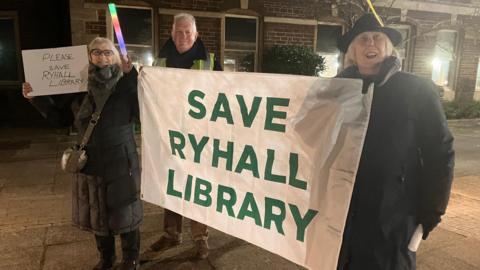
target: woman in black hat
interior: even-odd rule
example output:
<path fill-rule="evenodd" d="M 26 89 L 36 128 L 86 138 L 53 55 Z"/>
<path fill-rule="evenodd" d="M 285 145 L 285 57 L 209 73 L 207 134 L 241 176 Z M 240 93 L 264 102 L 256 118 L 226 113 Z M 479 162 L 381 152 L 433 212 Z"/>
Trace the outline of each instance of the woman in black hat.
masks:
<path fill-rule="evenodd" d="M 344 78 L 358 78 L 364 80 L 363 92 L 371 91 L 368 87 L 373 85 L 373 99 L 370 118 L 344 232 L 337 270 L 408 270 L 416 268 L 415 253 L 407 247 L 418 225 L 423 227 L 423 239 L 426 239 L 429 233 L 440 221 L 448 202 L 453 174 L 454 159 L 453 138 L 449 132 L 436 87 L 432 81 L 400 71 L 400 61 L 395 56 L 394 46 L 401 41 L 401 34 L 394 29 L 381 26 L 372 14 L 366 14 L 358 20 L 352 29 L 339 39 L 339 49 L 345 54 L 347 68 L 338 76 Z"/>

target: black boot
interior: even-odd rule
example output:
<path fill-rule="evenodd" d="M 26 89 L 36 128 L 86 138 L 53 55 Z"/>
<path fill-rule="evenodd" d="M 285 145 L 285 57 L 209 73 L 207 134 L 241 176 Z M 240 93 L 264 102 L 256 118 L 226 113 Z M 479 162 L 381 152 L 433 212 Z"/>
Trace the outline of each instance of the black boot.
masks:
<path fill-rule="evenodd" d="M 97 264 L 93 269 L 94 270 L 107 270 L 111 269 L 115 262 L 115 243 L 114 236 L 103 236 L 95 235 L 96 245 L 97 243 L 97 248 L 100 253 L 100 260 Z"/>
<path fill-rule="evenodd" d="M 139 262 L 140 240 L 140 233 L 138 229 L 133 231 L 121 234 L 121 240 L 123 260 L 118 269 L 119 270 L 134 270 L 139 269 Z"/>
<path fill-rule="evenodd" d="M 110 270 L 112 267 L 115 261 L 115 258 L 108 260 L 104 260 L 106 259 L 101 258 L 99 262 L 98 262 L 96 266 L 94 266 L 93 270 Z"/>
<path fill-rule="evenodd" d="M 124 260 L 126 261 L 122 261 L 122 262 L 117 269 L 120 270 L 135 270 L 139 269 L 140 265 L 138 260 Z"/>

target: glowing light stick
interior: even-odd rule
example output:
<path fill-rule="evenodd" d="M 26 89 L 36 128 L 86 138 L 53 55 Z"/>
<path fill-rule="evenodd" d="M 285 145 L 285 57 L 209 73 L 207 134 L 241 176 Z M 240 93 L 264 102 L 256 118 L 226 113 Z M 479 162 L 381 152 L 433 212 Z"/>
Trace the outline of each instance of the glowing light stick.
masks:
<path fill-rule="evenodd" d="M 114 29 L 117 39 L 121 53 L 125 58 L 127 54 L 127 52 L 125 44 L 121 30 L 117 12 L 116 7 L 114 3 L 109 3 L 108 5 Z"/>
<path fill-rule="evenodd" d="M 367 2 L 369 6 L 375 17 L 381 26 L 384 27 L 384 25 L 381 19 L 376 12 L 376 11 L 371 1 L 369 0 L 367 0 Z"/>

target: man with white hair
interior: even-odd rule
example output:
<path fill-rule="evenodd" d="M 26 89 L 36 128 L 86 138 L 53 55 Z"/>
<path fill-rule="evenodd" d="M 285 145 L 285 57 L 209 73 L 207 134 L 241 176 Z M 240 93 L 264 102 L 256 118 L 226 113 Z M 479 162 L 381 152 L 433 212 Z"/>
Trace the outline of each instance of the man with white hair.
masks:
<path fill-rule="evenodd" d="M 160 51 L 159 57 L 155 59 L 153 65 L 167 67 L 189 69 L 212 70 L 222 71 L 223 70 L 221 65 L 215 58 L 214 54 L 208 52 L 197 31 L 195 19 L 192 15 L 185 13 L 181 13 L 174 16 L 171 33 L 171 37 L 164 45 Z"/>
<path fill-rule="evenodd" d="M 187 69 L 208 70 L 223 70 L 220 64 L 215 58 L 214 54 L 207 51 L 197 32 L 195 19 L 192 15 L 185 13 L 181 13 L 176 15 L 172 26 L 171 37 L 165 44 L 160 51 L 159 57 L 154 61 L 153 65 L 158 66 Z M 157 252 L 166 250 L 180 244 L 181 243 L 182 221 L 183 217 L 175 212 L 165 209 L 164 220 L 164 234 L 159 240 L 152 244 L 147 252 Z M 191 233 L 197 249 L 197 258 L 202 259 L 207 258 L 209 253 L 208 238 L 208 230 L 206 225 L 195 221 L 191 219 Z"/>

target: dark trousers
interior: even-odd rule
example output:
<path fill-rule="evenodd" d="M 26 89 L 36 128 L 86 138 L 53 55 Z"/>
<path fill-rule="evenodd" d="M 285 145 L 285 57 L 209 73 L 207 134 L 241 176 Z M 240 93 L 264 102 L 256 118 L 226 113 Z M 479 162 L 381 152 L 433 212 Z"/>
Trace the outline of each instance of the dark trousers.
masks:
<path fill-rule="evenodd" d="M 123 260 L 137 260 L 139 256 L 140 246 L 140 236 L 139 229 L 133 231 L 121 234 L 120 233 Z M 115 239 L 114 235 L 105 236 L 95 235 L 96 245 L 97 243 L 97 248 L 101 255 L 101 259 L 114 262 L 115 258 Z"/>

